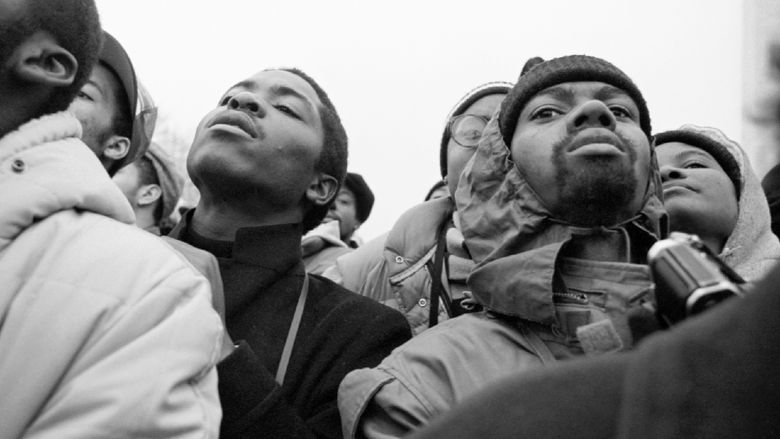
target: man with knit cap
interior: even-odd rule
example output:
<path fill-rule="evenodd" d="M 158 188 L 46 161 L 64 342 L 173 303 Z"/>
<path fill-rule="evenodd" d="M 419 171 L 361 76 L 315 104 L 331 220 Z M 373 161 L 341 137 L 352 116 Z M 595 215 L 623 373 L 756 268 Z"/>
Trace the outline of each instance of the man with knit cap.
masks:
<path fill-rule="evenodd" d="M 355 251 L 340 257 L 333 268 L 325 272 L 325 276 L 338 281 L 347 288 L 399 310 L 405 315 L 415 334 L 449 318 L 478 309 L 470 298 L 465 279 L 474 264 L 462 247 L 463 240 L 453 199 L 448 196 L 410 208 L 397 221 L 390 232 L 371 241 Z M 491 116 L 513 85 L 505 82 L 489 82 L 471 90 L 457 102 L 446 118 L 440 145 L 440 170 L 449 187 L 455 189 L 466 164 L 475 151 L 477 143 Z"/>
<path fill-rule="evenodd" d="M 710 249 L 748 281 L 760 280 L 780 259 L 780 243 L 771 230 L 770 210 L 758 179 L 751 166 L 747 155 L 736 142 L 729 139 L 720 131 L 714 128 L 686 125 L 678 129 L 657 134 L 655 139 L 659 165 L 663 182 L 664 204 L 669 216 L 670 230 L 698 235 Z"/>
<path fill-rule="evenodd" d="M 352 239 L 355 232 L 368 218 L 374 203 L 374 197 L 373 193 L 361 175 L 356 173 L 348 172 L 345 179 L 344 185 L 331 205 L 327 214 L 320 225 L 307 233 L 303 238 L 301 247 L 304 264 L 307 272 L 314 274 L 321 274 L 333 265 L 338 257 L 347 253 L 358 247 L 358 243 Z"/>
<path fill-rule="evenodd" d="M 113 176 L 118 170 L 142 156 L 148 148 L 156 122 L 157 111 L 149 94 L 137 79 L 133 65 L 128 54 L 119 42 L 107 32 L 103 31 L 103 45 L 100 52 L 98 62 L 87 81 L 71 104 L 69 109 L 81 123 L 83 128 L 82 140 L 95 152 L 106 170 Z"/>
<path fill-rule="evenodd" d="M 179 200 L 184 183 L 184 179 L 177 170 L 175 164 L 169 155 L 156 143 L 151 143 L 145 154 L 139 159 L 119 170 L 113 179 L 122 191 L 132 206 L 136 216 L 136 225 L 144 230 L 159 236 L 161 223 L 164 219 L 168 219 L 173 212 Z"/>
<path fill-rule="evenodd" d="M 396 350 L 376 368 L 351 372 L 341 384 L 339 398 L 345 437 L 402 437 L 417 429 L 478 390 L 506 376 L 584 355 L 592 356 L 629 349 L 633 343 L 626 314 L 652 300 L 646 254 L 651 245 L 665 235 L 666 218 L 659 196 L 660 180 L 651 143 L 650 115 L 640 91 L 622 71 L 604 60 L 587 56 L 569 56 L 545 61 L 533 60 L 487 125 L 475 153 L 462 174 L 455 196 L 466 249 L 476 264 L 467 281 L 474 300 L 486 310 L 452 319 L 425 332 Z"/>

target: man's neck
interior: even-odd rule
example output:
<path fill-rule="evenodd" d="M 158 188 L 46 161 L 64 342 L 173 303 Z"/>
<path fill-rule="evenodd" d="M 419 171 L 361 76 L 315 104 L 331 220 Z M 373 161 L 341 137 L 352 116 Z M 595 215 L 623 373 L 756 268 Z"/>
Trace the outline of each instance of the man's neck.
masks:
<path fill-rule="evenodd" d="M 302 221 L 302 215 L 298 210 L 274 211 L 267 209 L 246 209 L 229 204 L 211 202 L 207 197 L 202 197 L 194 212 L 190 226 L 198 234 L 206 238 L 223 241 L 234 241 L 238 229 L 249 227 L 267 226 L 283 224 L 298 223 Z"/>
<path fill-rule="evenodd" d="M 144 230 L 148 228 L 156 225 L 156 222 L 153 209 L 149 209 L 142 207 L 140 207 L 135 209 L 136 222 L 136 226 Z"/>

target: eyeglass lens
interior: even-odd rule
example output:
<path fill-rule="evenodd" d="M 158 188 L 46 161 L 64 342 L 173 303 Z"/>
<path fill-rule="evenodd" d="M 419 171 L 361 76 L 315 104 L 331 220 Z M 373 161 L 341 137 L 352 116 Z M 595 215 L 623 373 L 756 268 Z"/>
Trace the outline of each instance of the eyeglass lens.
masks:
<path fill-rule="evenodd" d="M 462 115 L 454 119 L 451 129 L 453 139 L 458 143 L 464 146 L 475 146 L 477 145 L 486 125 L 486 121 L 481 117 L 473 115 Z"/>

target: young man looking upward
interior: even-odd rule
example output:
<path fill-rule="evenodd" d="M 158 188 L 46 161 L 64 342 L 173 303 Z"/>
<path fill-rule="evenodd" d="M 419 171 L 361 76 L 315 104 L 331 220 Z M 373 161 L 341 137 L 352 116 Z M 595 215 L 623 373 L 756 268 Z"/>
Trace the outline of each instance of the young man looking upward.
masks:
<path fill-rule="evenodd" d="M 220 396 L 224 414 L 221 433 L 224 438 L 243 437 L 341 437 L 336 395 L 339 383 L 349 370 L 378 364 L 392 349 L 411 337 L 409 328 L 401 314 L 350 292 L 321 277 L 305 274 L 300 251 L 302 234 L 322 221 L 344 178 L 347 164 L 347 136 L 330 99 L 314 80 L 299 70 L 264 70 L 232 86 L 200 123 L 187 161 L 188 172 L 202 196 L 197 206 L 188 212 L 170 235 L 214 254 L 218 259 L 225 292 L 227 335 L 222 347 L 231 354 L 218 366 Z"/>

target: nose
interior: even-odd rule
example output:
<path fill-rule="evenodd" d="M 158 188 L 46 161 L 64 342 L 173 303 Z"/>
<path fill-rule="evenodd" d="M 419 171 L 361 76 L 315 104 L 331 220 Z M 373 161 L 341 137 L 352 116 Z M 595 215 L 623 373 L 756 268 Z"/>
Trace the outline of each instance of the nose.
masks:
<path fill-rule="evenodd" d="M 616 120 L 614 115 L 611 111 L 602 101 L 596 100 L 591 100 L 582 104 L 569 114 L 568 126 L 571 131 L 577 131 L 586 128 L 591 128 L 596 127 L 614 130 L 616 126 Z"/>
<path fill-rule="evenodd" d="M 259 100 L 254 94 L 245 91 L 237 94 L 231 97 L 227 104 L 228 108 L 235 110 L 240 110 L 253 113 L 259 117 L 265 116 L 266 112 Z"/>
<path fill-rule="evenodd" d="M 670 165 L 660 166 L 660 170 L 662 182 L 666 182 L 672 180 L 681 179 L 685 177 L 684 170 Z"/>

